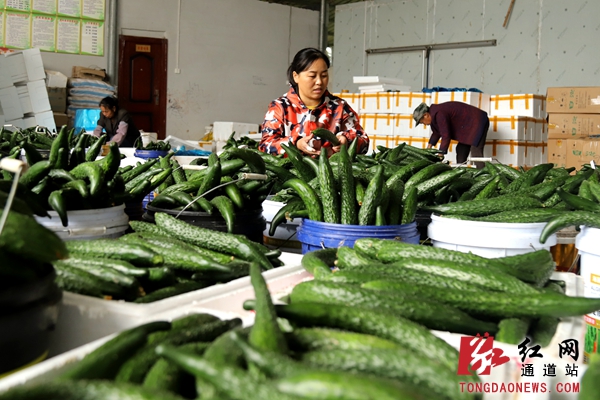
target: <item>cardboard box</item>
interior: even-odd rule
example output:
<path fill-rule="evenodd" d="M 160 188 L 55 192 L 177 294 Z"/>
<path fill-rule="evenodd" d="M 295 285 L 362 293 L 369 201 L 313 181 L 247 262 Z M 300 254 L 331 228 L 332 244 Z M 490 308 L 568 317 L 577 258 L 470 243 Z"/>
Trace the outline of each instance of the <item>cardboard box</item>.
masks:
<path fill-rule="evenodd" d="M 554 113 L 548 115 L 548 138 L 558 139 L 559 138 L 580 138 L 600 135 L 600 114 L 564 114 Z"/>
<path fill-rule="evenodd" d="M 492 116 L 527 116 L 541 119 L 545 119 L 547 115 L 546 110 L 546 96 L 538 94 L 499 94 L 499 95 L 490 95 L 490 109 L 489 114 Z"/>
<path fill-rule="evenodd" d="M 593 160 L 596 164 L 600 163 L 600 139 L 586 138 L 581 139 L 567 139 L 566 166 L 569 167 L 575 167 L 578 169 L 584 164 L 588 164 Z"/>
<path fill-rule="evenodd" d="M 105 80 L 106 76 L 105 70 L 101 69 L 96 69 L 88 68 L 80 66 L 73 66 L 72 71 L 72 77 L 75 78 L 96 79 L 101 80 Z"/>
<path fill-rule="evenodd" d="M 64 113 L 53 112 L 53 115 L 55 124 L 58 128 L 64 126 L 62 125 L 67 125 L 68 128 L 69 126 L 69 117 Z"/>
<path fill-rule="evenodd" d="M 60 113 L 64 113 L 66 109 L 67 105 L 67 91 L 66 87 L 49 87 L 47 88 L 50 107 L 53 112 Z"/>
<path fill-rule="evenodd" d="M 432 92 L 432 104 L 440 104 L 445 102 L 454 101 L 465 103 L 481 109 L 489 114 L 490 112 L 490 95 L 488 94 L 478 92 L 456 91 L 449 92 Z"/>
<path fill-rule="evenodd" d="M 556 167 L 567 167 L 567 139 L 548 139 L 547 148 L 547 163 L 554 163 Z"/>
<path fill-rule="evenodd" d="M 546 111 L 549 113 L 600 113 L 600 87 L 549 87 L 547 90 L 547 100 Z"/>

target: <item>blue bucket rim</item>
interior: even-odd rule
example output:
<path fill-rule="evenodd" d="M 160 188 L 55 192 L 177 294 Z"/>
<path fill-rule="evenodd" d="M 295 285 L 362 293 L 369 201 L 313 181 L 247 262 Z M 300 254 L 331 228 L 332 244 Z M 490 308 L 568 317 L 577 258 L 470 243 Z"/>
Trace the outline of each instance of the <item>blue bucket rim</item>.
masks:
<path fill-rule="evenodd" d="M 322 222 L 313 220 L 306 218 L 302 218 L 300 223 L 300 227 L 304 225 L 310 227 L 318 227 L 320 226 L 327 229 L 338 229 L 350 232 L 357 231 L 363 231 L 366 229 L 372 229 L 383 232 L 390 231 L 396 231 L 404 229 L 410 229 L 417 224 L 416 220 L 408 224 L 398 225 L 384 225 L 380 226 L 374 225 L 355 225 L 341 224 Z"/>

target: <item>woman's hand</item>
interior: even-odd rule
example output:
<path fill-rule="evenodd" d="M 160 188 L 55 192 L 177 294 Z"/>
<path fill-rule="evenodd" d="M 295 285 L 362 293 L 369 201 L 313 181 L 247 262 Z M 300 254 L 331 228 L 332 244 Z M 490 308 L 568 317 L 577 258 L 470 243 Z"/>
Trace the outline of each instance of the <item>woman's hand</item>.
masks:
<path fill-rule="evenodd" d="M 312 134 L 298 140 L 296 143 L 296 147 L 305 154 L 313 156 L 316 156 L 320 154 L 321 146 L 321 141 L 317 139 L 316 140 Z"/>
<path fill-rule="evenodd" d="M 348 139 L 343 135 L 342 135 L 337 136 L 337 137 L 340 143 L 340 145 L 332 147 L 333 153 L 335 153 L 339 152 L 342 144 L 346 144 L 348 143 Z"/>

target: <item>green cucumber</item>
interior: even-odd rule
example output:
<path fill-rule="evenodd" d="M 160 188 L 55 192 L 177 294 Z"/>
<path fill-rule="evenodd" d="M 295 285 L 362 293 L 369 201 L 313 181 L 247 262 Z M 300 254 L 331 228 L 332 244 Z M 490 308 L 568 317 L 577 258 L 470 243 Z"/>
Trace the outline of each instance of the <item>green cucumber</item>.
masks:
<path fill-rule="evenodd" d="M 318 328 L 295 328 L 292 332 L 286 333 L 286 337 L 291 349 L 301 352 L 338 349 L 341 350 L 362 350 L 367 351 L 371 349 L 392 349 L 401 348 L 401 345 L 389 340 L 380 338 L 373 335 L 344 331 L 336 329 Z"/>
<path fill-rule="evenodd" d="M 376 169 L 375 175 L 365 190 L 365 195 L 358 213 L 358 225 L 374 225 L 375 220 L 376 209 L 380 202 L 384 183 L 384 171 L 382 166 L 377 166 Z"/>
<path fill-rule="evenodd" d="M 323 151 L 320 154 L 318 168 L 318 176 L 320 188 L 323 212 L 323 222 L 339 224 L 340 222 L 340 205 L 339 198 L 334 179 L 332 170 L 327 157 L 327 152 Z"/>
<path fill-rule="evenodd" d="M 87 241 L 85 240 L 73 240 L 65 242 L 67 249 L 70 253 L 100 258 L 109 258 L 118 259 L 130 262 L 135 265 L 153 266 L 162 264 L 164 260 L 163 256 L 157 253 L 146 246 L 109 239 L 102 239 L 100 240 Z"/>
<path fill-rule="evenodd" d="M 295 191 L 299 195 L 309 212 L 309 219 L 316 221 L 323 222 L 323 209 L 321 201 L 314 190 L 307 183 L 300 179 L 295 178 L 284 182 L 284 188 L 289 188 Z"/>
<path fill-rule="evenodd" d="M 424 211 L 431 211 L 439 215 L 451 214 L 478 217 L 505 211 L 516 210 L 526 208 L 541 208 L 543 203 L 531 197 L 521 196 L 516 195 L 511 197 L 509 196 L 453 203 L 442 205 L 422 207 Z"/>
<path fill-rule="evenodd" d="M 311 132 L 311 134 L 322 140 L 328 141 L 329 142 L 334 146 L 338 146 L 341 144 L 339 140 L 334 133 L 324 128 L 317 128 Z"/>
<path fill-rule="evenodd" d="M 540 235 L 540 243 L 545 243 L 550 236 L 561 229 L 570 226 L 578 226 L 582 225 L 595 228 L 600 228 L 600 215 L 585 211 L 573 211 L 558 215 L 550 220 L 548 222 L 544 227 Z"/>

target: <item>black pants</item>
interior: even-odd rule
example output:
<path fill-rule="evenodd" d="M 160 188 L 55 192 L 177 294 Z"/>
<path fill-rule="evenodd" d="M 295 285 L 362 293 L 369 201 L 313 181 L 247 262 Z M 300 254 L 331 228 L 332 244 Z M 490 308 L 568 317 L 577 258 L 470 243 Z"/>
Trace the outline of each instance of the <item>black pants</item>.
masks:
<path fill-rule="evenodd" d="M 483 152 L 485 145 L 488 131 L 489 127 L 489 120 L 488 120 L 482 135 L 477 145 L 471 145 L 460 143 L 456 146 L 456 163 L 459 164 L 463 163 L 468 160 L 469 152 L 472 157 L 483 157 L 484 153 Z M 476 169 L 481 169 L 485 166 L 484 162 L 475 162 Z"/>

